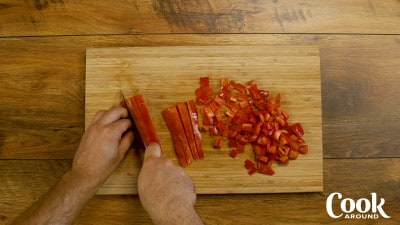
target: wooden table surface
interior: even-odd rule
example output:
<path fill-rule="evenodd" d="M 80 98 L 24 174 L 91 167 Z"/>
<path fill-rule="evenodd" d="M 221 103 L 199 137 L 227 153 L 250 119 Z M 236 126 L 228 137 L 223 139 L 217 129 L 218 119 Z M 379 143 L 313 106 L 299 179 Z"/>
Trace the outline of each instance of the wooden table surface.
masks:
<path fill-rule="evenodd" d="M 400 0 L 354 0 L 350 1 L 286 0 L 245 1 L 225 0 L 170 1 L 166 0 L 104 0 L 82 1 L 54 0 L 0 0 L 0 211 L 0 225 L 8 223 L 55 184 L 70 167 L 74 153 L 84 129 L 85 51 L 88 47 L 168 46 L 197 45 L 316 45 L 320 46 L 322 98 L 324 189 L 322 193 L 212 195 L 198 195 L 196 209 L 206 224 L 400 224 L 400 13 Z M 152 224 L 141 205 L 137 196 L 95 196 L 85 208 L 75 224 Z M 350 220 L 330 218 L 325 208 L 327 197 L 334 192 L 341 192 L 346 199 L 372 198 L 370 192 L 385 200 L 384 209 L 391 219 Z M 333 208 L 336 213 L 340 213 L 340 203 L 336 198 Z"/>

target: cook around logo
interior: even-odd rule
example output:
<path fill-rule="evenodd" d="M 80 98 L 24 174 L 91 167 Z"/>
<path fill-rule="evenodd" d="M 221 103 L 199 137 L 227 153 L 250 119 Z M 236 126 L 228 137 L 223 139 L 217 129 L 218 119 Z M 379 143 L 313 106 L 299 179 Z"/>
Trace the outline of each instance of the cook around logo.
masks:
<path fill-rule="evenodd" d="M 330 217 L 335 219 L 344 217 L 346 219 L 377 219 L 381 217 L 386 218 L 392 218 L 387 215 L 383 209 L 384 202 L 386 201 L 381 197 L 378 205 L 377 198 L 377 193 L 371 193 L 371 198 L 369 199 L 365 198 L 361 198 L 355 201 L 350 198 L 346 198 L 342 199 L 342 194 L 338 192 L 334 192 L 329 195 L 326 202 L 326 208 L 327 212 Z M 340 209 L 333 209 L 333 201 L 340 201 Z"/>

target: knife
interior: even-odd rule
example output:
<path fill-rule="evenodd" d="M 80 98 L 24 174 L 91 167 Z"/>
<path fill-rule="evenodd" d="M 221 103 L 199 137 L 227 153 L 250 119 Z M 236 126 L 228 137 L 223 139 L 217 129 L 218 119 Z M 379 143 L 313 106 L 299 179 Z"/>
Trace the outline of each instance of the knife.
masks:
<path fill-rule="evenodd" d="M 120 90 L 120 93 L 122 98 L 124 102 L 127 107 L 130 117 L 134 123 L 134 118 L 133 113 L 132 106 L 128 100 L 126 98 L 122 90 Z"/>

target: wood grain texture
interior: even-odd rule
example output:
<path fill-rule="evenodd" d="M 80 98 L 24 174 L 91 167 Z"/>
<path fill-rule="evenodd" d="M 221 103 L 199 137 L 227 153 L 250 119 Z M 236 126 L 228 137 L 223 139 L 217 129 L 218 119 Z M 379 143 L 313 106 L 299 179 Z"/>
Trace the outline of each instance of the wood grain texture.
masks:
<path fill-rule="evenodd" d="M 84 113 L 82 109 L 84 105 L 84 64 L 80 64 L 85 59 L 84 50 L 81 55 L 76 47 L 72 52 L 55 39 L 50 45 L 45 39 L 21 39 L 15 38 L 8 41 L 0 40 L 0 59 L 1 71 L 0 96 L 2 105 L 0 109 L 0 158 L 71 158 L 84 130 Z"/>
<path fill-rule="evenodd" d="M 0 63 L 1 67 L 0 98 L 0 159 L 26 158 L 31 159 L 43 159 L 54 158 L 61 159 L 72 158 L 84 128 L 84 93 L 85 61 L 86 48 L 91 47 L 158 46 L 217 45 L 318 45 L 320 49 L 321 63 L 321 71 L 324 154 L 325 158 L 394 157 L 400 157 L 398 149 L 400 145 L 400 114 L 398 110 L 400 91 L 399 87 L 400 75 L 400 37 L 396 35 L 321 35 L 283 34 L 225 35 L 137 35 L 115 36 L 47 37 L 15 38 L 3 38 L 0 42 Z"/>
<path fill-rule="evenodd" d="M 255 154 L 250 149 L 234 159 L 230 158 L 227 143 L 219 150 L 212 148 L 215 139 L 204 133 L 202 139 L 205 159 L 194 162 L 184 169 L 194 181 L 197 193 L 263 193 L 286 192 L 313 192 L 322 190 L 322 136 L 319 50 L 317 46 L 240 46 L 191 46 L 120 48 L 106 48 L 88 49 L 86 60 L 85 117 L 86 127 L 90 124 L 95 113 L 102 109 L 110 107 L 121 101 L 120 90 L 129 90 L 133 93 L 140 93 L 145 96 L 150 115 L 157 131 L 164 154 L 179 165 L 174 149 L 170 133 L 161 114 L 163 110 L 177 103 L 195 99 L 194 91 L 199 85 L 199 77 L 209 76 L 214 90 L 218 90 L 220 79 L 225 76 L 237 82 L 244 83 L 254 79 L 260 89 L 268 90 L 273 97 L 279 92 L 282 97 L 282 108 L 290 113 L 289 123 L 301 122 L 305 130 L 305 139 L 310 150 L 308 154 L 300 156 L 297 160 L 291 161 L 288 166 L 272 166 L 276 173 L 273 177 L 260 174 L 249 176 L 243 166 L 244 160 L 248 158 L 253 159 Z M 136 182 L 140 165 L 136 164 L 141 157 L 131 153 L 124 161 L 118 171 L 114 173 L 101 189 L 98 194 L 126 194 L 137 193 Z"/>
<path fill-rule="evenodd" d="M 400 206 L 398 196 L 400 196 L 400 159 L 396 158 L 388 159 L 324 159 L 324 191 L 320 193 L 269 194 L 211 195 L 197 195 L 196 209 L 206 224 L 221 224 L 226 225 L 242 223 L 249 224 L 264 224 L 266 220 L 271 224 L 365 224 L 365 220 L 333 220 L 326 213 L 325 204 L 327 196 L 333 192 L 341 192 L 344 196 L 353 198 L 368 197 L 371 192 L 376 192 L 378 196 L 384 198 L 386 202 L 382 209 L 393 218 L 387 220 L 379 219 L 371 224 L 385 224 L 392 225 L 400 223 Z M 64 173 L 70 168 L 71 160 L 0 160 L 0 197 L 0 224 L 7 224 L 28 206 L 35 201 L 58 181 Z M 149 217 L 143 209 L 136 195 L 120 195 L 112 196 L 104 195 L 93 198 L 84 209 L 75 224 L 151 224 Z M 338 202 L 335 202 L 335 209 L 339 208 Z M 365 169 L 367 164 L 369 169 Z"/>
<path fill-rule="evenodd" d="M 376 34 L 400 34 L 400 19 L 399 14 L 400 2 L 396 0 L 388 0 L 383 2 L 378 0 L 359 0 L 347 1 L 343 0 L 329 1 L 295 1 L 285 0 L 263 1 L 234 1 L 200 0 L 189 2 L 182 0 L 173 1 L 157 0 L 124 0 L 108 1 L 104 0 L 82 1 L 60 0 L 28 0 L 22 1 L 2 0 L 0 4 L 0 36 L 82 35 L 105 34 L 132 34 L 155 33 L 353 33 Z"/>
<path fill-rule="evenodd" d="M 0 0 L 0 218 L 0 224 L 7 224 L 47 190 L 70 168 L 71 159 L 84 129 L 85 48 L 112 47 L 222 45 L 316 45 L 320 46 L 324 155 L 324 192 L 320 194 L 282 194 L 198 195 L 196 209 L 207 224 L 365 224 L 389 225 L 400 224 L 399 184 L 400 132 L 400 88 L 400 34 L 400 0 L 374 0 L 334 1 L 300 0 L 235 1 L 205 0 L 188 1 L 178 0 L 118 0 L 114 1 L 28 0 L 20 1 Z M 118 196 L 102 195 L 91 200 L 78 219 L 77 224 L 152 224 L 141 206 L 137 196 L 122 195 Z M 386 199 L 384 210 L 393 218 L 386 220 L 352 220 L 330 219 L 325 210 L 325 202 L 328 195 L 336 190 L 351 198 L 368 197 L 371 191 Z M 340 209 L 336 201 L 334 209 Z M 12 159 L 38 159 L 34 160 L 16 160 Z"/>

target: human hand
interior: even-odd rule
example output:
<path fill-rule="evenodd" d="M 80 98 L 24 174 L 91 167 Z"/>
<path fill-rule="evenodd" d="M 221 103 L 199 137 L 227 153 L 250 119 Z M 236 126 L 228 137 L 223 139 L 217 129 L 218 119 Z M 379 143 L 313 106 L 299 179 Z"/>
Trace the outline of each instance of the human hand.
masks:
<path fill-rule="evenodd" d="M 85 183 L 96 190 L 104 183 L 121 162 L 129 148 L 134 138 L 133 132 L 128 129 L 132 126 L 132 122 L 128 117 L 128 111 L 122 107 L 114 107 L 106 111 L 99 111 L 94 117 L 90 125 L 82 138 L 79 146 L 74 158 L 71 171 L 74 175 L 84 179 Z"/>
<path fill-rule="evenodd" d="M 174 165 L 171 159 L 162 156 L 160 147 L 157 143 L 152 143 L 147 148 L 145 152 L 143 165 L 138 178 L 138 190 L 141 203 L 152 219 L 154 223 L 158 225 L 161 224 L 203 224 L 193 208 L 196 200 L 193 181 L 186 174 L 182 167 Z"/>

